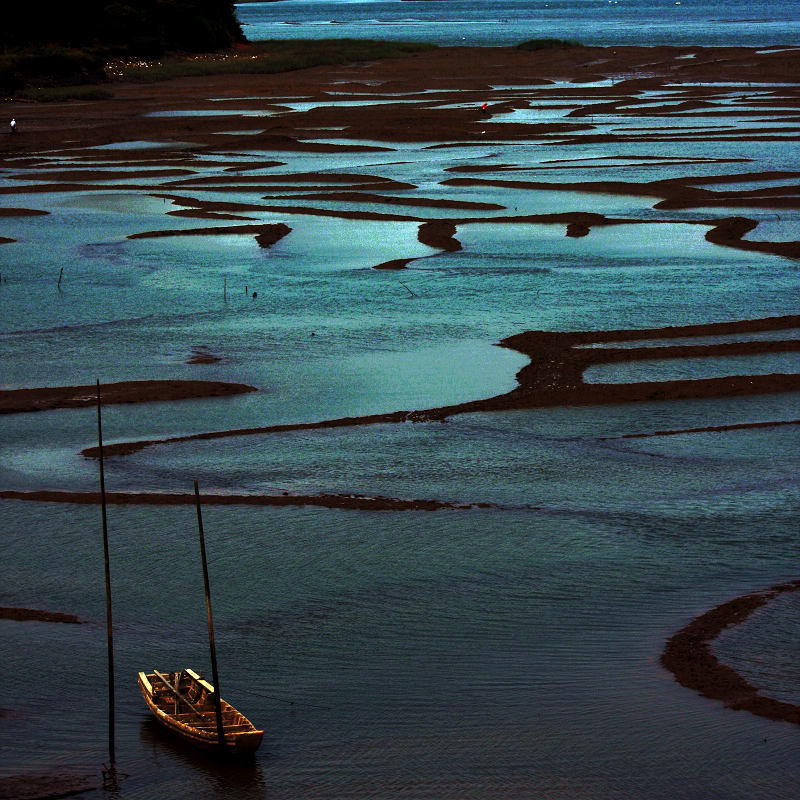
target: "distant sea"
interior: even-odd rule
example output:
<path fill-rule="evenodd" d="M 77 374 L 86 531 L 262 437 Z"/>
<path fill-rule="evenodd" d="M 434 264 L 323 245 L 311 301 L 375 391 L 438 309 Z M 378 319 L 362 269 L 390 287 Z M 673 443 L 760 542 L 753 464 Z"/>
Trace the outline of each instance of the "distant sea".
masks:
<path fill-rule="evenodd" d="M 277 2 L 245 3 L 235 6 L 246 36 L 251 40 L 306 38 L 362 38 L 421 41 L 445 45 L 507 46 L 536 37 L 575 39 L 587 45 L 688 45 L 721 46 L 729 45 L 770 46 L 800 44 L 800 3 L 795 0 L 724 0 L 534 0 L 339 0 L 281 0 Z"/>

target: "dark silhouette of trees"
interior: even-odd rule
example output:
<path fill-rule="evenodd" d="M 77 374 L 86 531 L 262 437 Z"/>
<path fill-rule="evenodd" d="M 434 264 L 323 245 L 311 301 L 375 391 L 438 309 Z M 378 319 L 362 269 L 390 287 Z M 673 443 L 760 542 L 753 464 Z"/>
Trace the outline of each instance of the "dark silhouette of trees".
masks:
<path fill-rule="evenodd" d="M 3 19 L 0 29 L 0 45 L 4 50 L 54 45 L 151 56 L 172 50 L 199 52 L 215 50 L 244 39 L 231 0 L 72 0 L 10 0 L 4 4 Z"/>

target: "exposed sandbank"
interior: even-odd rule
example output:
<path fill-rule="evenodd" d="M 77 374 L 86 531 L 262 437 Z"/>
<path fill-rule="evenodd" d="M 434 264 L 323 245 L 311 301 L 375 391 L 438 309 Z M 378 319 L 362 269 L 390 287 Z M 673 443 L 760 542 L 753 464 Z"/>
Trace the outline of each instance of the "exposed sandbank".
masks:
<path fill-rule="evenodd" d="M 188 142 L 196 147 L 220 144 L 218 133 L 230 129 L 230 116 L 153 116 L 154 112 L 190 110 L 220 106 L 221 98 L 236 103 L 236 108 L 274 111 L 270 115 L 237 118 L 236 125 L 247 135 L 225 135 L 225 149 L 314 150 L 341 148 L 316 139 L 329 139 L 331 129 L 337 129 L 337 139 L 363 140 L 448 142 L 567 134 L 585 126 L 593 107 L 586 105 L 583 118 L 576 111 L 569 123 L 537 126 L 495 122 L 480 109 L 483 102 L 492 102 L 495 85 L 545 85 L 552 80 L 572 80 L 574 92 L 587 94 L 587 82 L 612 78 L 612 85 L 591 87 L 592 97 L 607 95 L 609 104 L 624 105 L 626 95 L 658 86 L 704 82 L 796 82 L 796 51 L 735 47 L 590 47 L 532 51 L 493 47 L 477 48 L 444 47 L 398 59 L 387 59 L 364 65 L 322 67 L 274 75 L 227 75 L 177 79 L 159 85 L 115 83 L 107 85 L 112 98 L 90 102 L 33 104 L 16 101 L 7 103 L 7 111 L 18 119 L 18 135 L 3 137 L 0 152 L 18 155 L 61 147 L 82 148 L 117 142 L 150 140 Z M 326 92 L 331 76 L 336 76 L 338 91 L 347 91 L 350 79 L 364 101 L 370 99 L 362 83 L 366 68 L 375 87 L 374 98 L 425 91 L 424 102 L 352 106 L 344 116 Z M 300 113 L 281 113 L 270 98 L 300 97 L 323 102 Z M 432 102 L 456 90 L 475 107 L 434 108 Z M 703 91 L 687 85 L 685 91 L 703 103 Z M 674 107 L 665 106 L 663 114 L 673 113 Z M 500 104 L 491 110 L 508 110 Z"/>
<path fill-rule="evenodd" d="M 371 496 L 344 494 L 294 495 L 284 493 L 280 495 L 246 494 L 202 494 L 203 505 L 239 505 L 280 507 L 293 506 L 315 506 L 370 511 L 435 511 L 449 509 L 493 508 L 497 505 L 489 503 L 455 504 L 443 501 L 418 499 L 401 499 L 382 496 Z M 48 490 L 27 491 L 0 490 L 0 499 L 39 502 L 52 502 L 85 505 L 99 505 L 101 500 L 100 492 L 83 492 Z M 196 503 L 195 494 L 148 492 L 106 492 L 106 502 L 112 505 L 152 505 L 157 506 L 192 505 Z"/>
<path fill-rule="evenodd" d="M 102 405 L 169 401 L 228 396 L 257 391 L 256 387 L 242 384 L 212 381 L 170 380 L 148 380 L 144 381 L 126 381 L 101 385 Z M 0 414 L 40 411 L 67 408 L 83 408 L 96 404 L 97 390 L 95 385 L 31 388 L 8 390 L 0 390 Z"/>
<path fill-rule="evenodd" d="M 681 684 L 707 697 L 721 701 L 729 708 L 746 711 L 770 719 L 800 724 L 800 705 L 779 701 L 761 694 L 758 689 L 727 665 L 721 663 L 711 650 L 712 642 L 726 629 L 741 623 L 757 610 L 781 594 L 800 590 L 800 579 L 789 583 L 774 586 L 762 592 L 745 595 L 722 604 L 698 617 L 669 639 L 660 660 L 663 666 L 672 672 Z"/>
<path fill-rule="evenodd" d="M 50 212 L 43 210 L 8 207 L 0 207 L 0 217 L 14 217 L 37 216 L 50 214 Z"/>
<path fill-rule="evenodd" d="M 172 230 L 159 230 L 137 233 L 128 235 L 127 239 L 143 239 L 169 237 L 221 235 L 253 235 L 261 248 L 267 248 L 288 234 L 292 229 L 282 223 L 275 224 L 259 224 L 226 226 Z M 221 215 L 214 215 L 221 219 Z"/>
<path fill-rule="evenodd" d="M 0 798 L 7 800 L 53 800 L 80 794 L 89 793 L 101 787 L 99 778 L 85 771 L 79 774 L 63 769 L 59 771 L 56 767 L 52 772 L 28 772 L 13 776 L 0 777 Z"/>

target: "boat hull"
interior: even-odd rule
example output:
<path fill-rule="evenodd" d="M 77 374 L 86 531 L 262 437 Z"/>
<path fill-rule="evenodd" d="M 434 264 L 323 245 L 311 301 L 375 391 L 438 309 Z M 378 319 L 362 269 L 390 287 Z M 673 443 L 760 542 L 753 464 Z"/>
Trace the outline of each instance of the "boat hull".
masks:
<path fill-rule="evenodd" d="M 212 687 L 194 671 L 188 669 L 178 672 L 148 674 L 142 671 L 138 675 L 138 684 L 143 697 L 155 720 L 167 731 L 195 747 L 206 751 L 238 756 L 251 755 L 259 748 L 263 737 L 263 731 L 258 729 L 245 717 L 226 701 L 221 700 L 223 716 L 224 747 L 220 747 Z M 178 689 L 178 696 L 167 688 Z"/>

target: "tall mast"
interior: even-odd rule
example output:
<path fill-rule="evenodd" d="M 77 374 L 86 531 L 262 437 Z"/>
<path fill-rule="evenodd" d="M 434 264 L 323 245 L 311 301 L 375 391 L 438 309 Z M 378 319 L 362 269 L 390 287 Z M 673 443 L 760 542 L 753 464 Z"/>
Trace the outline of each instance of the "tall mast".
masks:
<path fill-rule="evenodd" d="M 104 555 L 107 635 L 108 671 L 108 693 L 109 707 L 108 720 L 109 726 L 108 735 L 109 757 L 112 771 L 115 761 L 115 714 L 114 691 L 114 664 L 110 569 L 106 500 L 104 474 L 104 465 L 102 435 L 101 398 L 100 382 L 98 378 L 97 383 L 97 415 L 100 487 L 102 516 L 102 524 Z"/>

